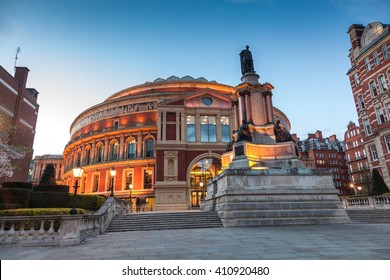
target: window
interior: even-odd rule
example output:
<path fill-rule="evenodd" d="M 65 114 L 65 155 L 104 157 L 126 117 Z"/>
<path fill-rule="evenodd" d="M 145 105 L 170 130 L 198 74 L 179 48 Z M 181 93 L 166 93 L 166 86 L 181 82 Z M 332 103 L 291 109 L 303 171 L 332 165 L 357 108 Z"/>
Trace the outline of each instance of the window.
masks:
<path fill-rule="evenodd" d="M 384 75 L 380 75 L 382 76 L 378 76 L 380 77 L 378 78 L 380 87 L 382 93 L 386 92 L 388 90 L 387 85 L 385 80 L 385 76 Z"/>
<path fill-rule="evenodd" d="M 100 174 L 98 173 L 94 173 L 93 176 L 93 187 L 92 191 L 95 192 L 97 192 L 99 188 Z"/>
<path fill-rule="evenodd" d="M 382 47 L 381 47 L 384 59 L 386 59 L 390 58 L 390 54 L 388 48 L 389 47 L 385 44 L 386 45 L 382 45 Z"/>
<path fill-rule="evenodd" d="M 376 65 L 377 67 L 380 63 L 377 51 L 374 51 L 372 54 L 373 59 L 375 67 Z"/>
<path fill-rule="evenodd" d="M 113 160 L 117 160 L 118 158 L 118 142 L 114 142 L 113 144 L 112 142 L 111 148 L 110 159 Z"/>
<path fill-rule="evenodd" d="M 145 148 L 145 157 L 154 157 L 154 139 L 150 138 L 145 141 L 146 150 Z"/>
<path fill-rule="evenodd" d="M 119 127 L 119 119 L 115 119 L 113 122 L 113 129 L 118 129 Z"/>
<path fill-rule="evenodd" d="M 376 97 L 378 95 L 375 81 L 371 81 L 369 84 L 369 86 L 372 97 Z"/>
<path fill-rule="evenodd" d="M 357 72 L 356 74 L 355 72 L 353 76 L 354 78 L 355 86 L 358 86 L 360 84 L 360 80 L 359 80 Z"/>
<path fill-rule="evenodd" d="M 136 150 L 136 144 L 135 140 L 130 140 L 132 141 L 128 142 L 127 153 L 127 158 L 129 159 L 133 159 L 135 158 Z"/>
<path fill-rule="evenodd" d="M 359 95 L 358 97 L 358 101 L 360 110 L 365 110 L 365 105 L 364 100 L 362 95 Z"/>
<path fill-rule="evenodd" d="M 222 142 L 230 142 L 230 137 L 231 137 L 230 133 L 229 118 L 227 117 L 221 117 L 221 124 L 222 138 Z"/>
<path fill-rule="evenodd" d="M 202 99 L 202 103 L 207 106 L 209 106 L 213 104 L 213 100 L 209 97 L 203 97 Z"/>
<path fill-rule="evenodd" d="M 130 171 L 126 171 L 126 178 L 125 185 L 123 189 L 125 189 L 131 185 L 129 184 L 133 184 L 133 172 L 132 170 Z"/>
<path fill-rule="evenodd" d="M 364 127 L 366 135 L 371 135 L 372 133 L 370 124 L 368 119 L 364 119 L 363 122 Z"/>
<path fill-rule="evenodd" d="M 144 169 L 143 175 L 144 183 L 144 189 L 152 189 L 153 185 L 153 170 L 151 169 Z"/>
<path fill-rule="evenodd" d="M 385 135 L 384 138 L 387 149 L 387 152 L 390 152 L 390 135 Z"/>
<path fill-rule="evenodd" d="M 367 56 L 364 60 L 364 63 L 366 68 L 366 72 L 372 71 L 371 70 L 371 66 L 369 60 L 369 59 Z"/>
<path fill-rule="evenodd" d="M 369 147 L 372 158 L 373 161 L 378 160 L 378 158 L 376 149 L 375 145 L 373 145 L 369 146 Z"/>
<path fill-rule="evenodd" d="M 202 116 L 201 119 L 201 142 L 216 142 L 216 117 L 214 116 Z"/>
<path fill-rule="evenodd" d="M 102 145 L 100 145 L 97 147 L 97 151 L 96 156 L 97 162 L 102 162 L 103 160 L 103 149 Z"/>
<path fill-rule="evenodd" d="M 85 165 L 89 165 L 90 163 L 90 148 L 89 147 L 86 151 L 85 158 L 84 162 L 85 160 Z"/>
<path fill-rule="evenodd" d="M 196 142 L 196 131 L 195 120 L 195 116 L 187 116 L 187 142 Z"/>
<path fill-rule="evenodd" d="M 378 122 L 378 124 L 382 124 L 386 121 L 385 120 L 382 108 L 380 107 L 378 107 L 375 109 Z"/>

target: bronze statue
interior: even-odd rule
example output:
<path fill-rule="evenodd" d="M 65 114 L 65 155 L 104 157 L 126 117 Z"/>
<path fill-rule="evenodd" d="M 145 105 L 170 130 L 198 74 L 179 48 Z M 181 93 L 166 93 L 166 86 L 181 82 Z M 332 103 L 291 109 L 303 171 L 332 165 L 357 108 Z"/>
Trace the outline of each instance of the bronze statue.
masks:
<path fill-rule="evenodd" d="M 245 49 L 240 52 L 241 69 L 242 75 L 243 75 L 248 72 L 254 72 L 253 60 L 252 55 L 250 50 L 249 52 L 249 47 L 247 44 L 246 49 Z"/>
<path fill-rule="evenodd" d="M 243 141 L 253 142 L 252 141 L 252 136 L 249 129 L 249 124 L 252 124 L 250 123 L 249 123 L 244 120 L 243 120 L 241 125 L 237 133 L 237 138 L 236 142 Z"/>
<path fill-rule="evenodd" d="M 283 142 L 294 141 L 291 135 L 287 129 L 280 123 L 280 119 L 279 121 L 278 119 L 274 125 L 274 133 L 276 138 L 276 142 Z"/>

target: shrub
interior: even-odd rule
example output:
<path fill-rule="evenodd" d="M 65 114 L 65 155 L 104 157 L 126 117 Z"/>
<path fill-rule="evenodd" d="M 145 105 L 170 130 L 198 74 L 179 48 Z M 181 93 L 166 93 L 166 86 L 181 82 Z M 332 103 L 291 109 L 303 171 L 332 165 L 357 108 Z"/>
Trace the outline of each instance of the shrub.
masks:
<path fill-rule="evenodd" d="M 4 210 L 0 210 L 0 216 L 32 216 L 53 215 L 68 215 L 71 209 L 67 208 L 37 208 L 33 209 L 32 207 L 28 209 Z M 28 230 L 33 226 L 35 230 L 39 230 L 41 226 L 41 221 L 29 221 L 25 222 L 14 222 L 14 229 L 18 231 L 22 229 L 22 223 L 24 230 Z M 60 218 L 54 219 L 54 229 L 56 233 L 59 229 L 61 222 Z M 11 222 L 6 221 L 4 226 L 4 230 L 9 230 L 11 226 Z M 44 229 L 49 230 L 51 223 L 47 220 L 44 224 Z M 81 209 L 77 209 L 77 214 L 86 214 L 85 210 Z"/>
<path fill-rule="evenodd" d="M 33 216 L 52 215 L 68 215 L 70 211 L 70 208 L 23 208 L 25 209 L 4 210 L 0 210 L 0 216 Z M 78 214 L 86 214 L 85 210 L 81 209 L 76 209 L 78 210 Z"/>
<path fill-rule="evenodd" d="M 372 172 L 372 190 L 371 194 L 374 195 L 380 195 L 389 191 L 389 190 L 383 179 L 378 170 L 374 168 Z"/>
<path fill-rule="evenodd" d="M 56 185 L 55 174 L 55 168 L 53 164 L 52 163 L 48 163 L 50 164 L 47 164 L 43 172 L 39 185 Z"/>
<path fill-rule="evenodd" d="M 93 211 L 96 211 L 105 203 L 106 199 L 107 198 L 97 195 L 77 195 L 77 199 L 76 206 L 77 207 Z M 71 201 L 73 201 L 73 195 L 71 195 Z"/>
<path fill-rule="evenodd" d="M 71 206 L 70 200 L 69 193 L 61 192 L 49 192 L 47 191 L 43 192 L 39 192 L 33 191 L 30 196 L 29 206 L 27 207 L 32 208 L 63 208 L 61 207 L 67 208 Z"/>
<path fill-rule="evenodd" d="M 2 204 L 5 209 L 13 208 L 17 205 L 19 205 L 19 207 L 27 207 L 29 202 L 31 192 L 29 189 L 17 188 L 5 188 L 1 189 L 0 190 L 0 203 Z M 7 205 L 11 205 L 8 208 Z"/>
<path fill-rule="evenodd" d="M 16 189 L 14 188 L 23 189 L 27 189 L 31 191 L 33 186 L 32 183 L 22 182 L 6 182 L 2 183 L 2 188 L 5 189 Z"/>
<path fill-rule="evenodd" d="M 69 186 L 65 185 L 38 185 L 33 187 L 33 192 L 54 192 L 69 193 Z"/>

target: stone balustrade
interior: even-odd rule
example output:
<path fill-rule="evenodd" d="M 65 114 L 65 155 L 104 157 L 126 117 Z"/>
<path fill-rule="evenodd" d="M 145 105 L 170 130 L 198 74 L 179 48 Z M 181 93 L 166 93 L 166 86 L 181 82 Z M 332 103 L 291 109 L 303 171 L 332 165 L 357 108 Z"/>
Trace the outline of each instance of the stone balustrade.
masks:
<path fill-rule="evenodd" d="M 128 201 L 126 201 L 109 197 L 105 203 L 96 213 L 88 215 L 56 215 L 34 216 L 14 216 L 0 217 L 0 244 L 20 244 L 24 246 L 40 245 L 60 246 L 75 245 L 91 237 L 104 233 L 108 225 L 115 216 L 124 213 L 128 211 Z"/>
<path fill-rule="evenodd" d="M 344 197 L 343 196 L 342 201 L 344 208 L 368 208 L 379 209 L 390 208 L 390 196 L 366 196 L 364 197 Z"/>

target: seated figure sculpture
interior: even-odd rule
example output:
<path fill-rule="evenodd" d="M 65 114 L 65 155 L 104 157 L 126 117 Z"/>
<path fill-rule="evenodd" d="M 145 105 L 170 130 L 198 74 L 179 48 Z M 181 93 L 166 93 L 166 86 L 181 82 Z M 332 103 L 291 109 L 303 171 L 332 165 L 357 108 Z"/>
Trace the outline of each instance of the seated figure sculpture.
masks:
<path fill-rule="evenodd" d="M 233 134 L 231 142 L 228 143 L 225 150 L 227 153 L 227 151 L 231 151 L 233 148 L 234 143 L 242 141 L 245 141 L 252 142 L 252 137 L 249 126 L 253 123 L 251 122 L 246 122 L 244 119 L 239 129 L 233 131 Z"/>
<path fill-rule="evenodd" d="M 294 141 L 291 135 L 287 129 L 280 123 L 280 119 L 279 121 L 278 119 L 274 125 L 274 133 L 276 138 L 276 142 L 283 142 Z"/>

